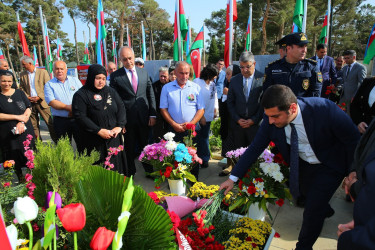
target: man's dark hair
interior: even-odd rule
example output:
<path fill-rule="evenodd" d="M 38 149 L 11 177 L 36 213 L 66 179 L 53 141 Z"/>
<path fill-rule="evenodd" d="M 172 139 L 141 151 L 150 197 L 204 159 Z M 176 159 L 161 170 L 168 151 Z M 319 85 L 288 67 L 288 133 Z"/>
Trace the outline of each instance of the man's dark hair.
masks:
<path fill-rule="evenodd" d="M 264 109 L 268 109 L 276 107 L 281 111 L 288 111 L 292 103 L 297 103 L 297 98 L 293 92 L 290 88 L 284 85 L 277 84 L 271 86 L 265 91 L 261 101 L 261 105 L 262 105 Z"/>
<path fill-rule="evenodd" d="M 325 49 L 327 48 L 327 45 L 322 43 L 320 44 L 318 44 L 316 50 Z"/>
<path fill-rule="evenodd" d="M 343 52 L 343 56 L 349 56 L 347 55 L 352 56 L 356 56 L 356 52 L 353 50 L 347 50 Z"/>
<path fill-rule="evenodd" d="M 218 60 L 218 62 L 223 61 L 224 63 L 224 58 L 223 60 L 222 58 Z"/>
<path fill-rule="evenodd" d="M 174 66 L 170 66 L 168 70 L 169 75 L 172 71 L 174 71 L 176 67 Z"/>
<path fill-rule="evenodd" d="M 204 81 L 213 79 L 214 77 L 218 75 L 218 68 L 213 64 L 208 64 L 207 66 L 203 68 L 200 75 L 200 79 L 204 80 Z"/>

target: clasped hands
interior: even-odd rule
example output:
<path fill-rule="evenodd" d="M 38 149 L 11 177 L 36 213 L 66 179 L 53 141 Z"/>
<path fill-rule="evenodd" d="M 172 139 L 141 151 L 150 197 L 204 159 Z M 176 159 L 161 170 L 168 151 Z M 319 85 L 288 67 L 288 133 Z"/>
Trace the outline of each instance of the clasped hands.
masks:
<path fill-rule="evenodd" d="M 357 181 L 357 176 L 355 171 L 354 171 L 352 172 L 347 176 L 349 177 L 345 177 L 345 178 L 343 182 L 342 187 L 345 191 L 346 194 L 350 196 L 352 200 L 353 201 L 354 201 L 353 196 L 352 198 L 350 194 L 350 189 L 353 184 Z"/>
<path fill-rule="evenodd" d="M 236 122 L 243 128 L 247 128 L 251 127 L 254 123 L 251 119 L 247 119 L 247 120 L 240 118 L 242 119 L 240 119 Z"/>
<path fill-rule="evenodd" d="M 98 135 L 104 139 L 116 138 L 118 134 L 122 132 L 124 133 L 126 132 L 125 128 L 123 129 L 120 127 L 116 127 L 111 130 L 105 129 L 100 129 L 98 133 Z"/>
<path fill-rule="evenodd" d="M 36 96 L 34 97 L 28 97 L 29 101 L 32 103 L 37 103 L 40 99 L 40 97 Z"/>

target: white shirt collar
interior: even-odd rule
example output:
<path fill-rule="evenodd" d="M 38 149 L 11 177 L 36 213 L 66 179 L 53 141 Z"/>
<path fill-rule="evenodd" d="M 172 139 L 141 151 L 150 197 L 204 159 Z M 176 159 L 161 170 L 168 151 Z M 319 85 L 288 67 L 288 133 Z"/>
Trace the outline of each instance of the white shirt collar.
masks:
<path fill-rule="evenodd" d="M 303 121 L 300 107 L 297 103 L 298 110 L 297 108 L 297 115 L 293 121 L 290 122 L 296 125 L 303 125 Z"/>

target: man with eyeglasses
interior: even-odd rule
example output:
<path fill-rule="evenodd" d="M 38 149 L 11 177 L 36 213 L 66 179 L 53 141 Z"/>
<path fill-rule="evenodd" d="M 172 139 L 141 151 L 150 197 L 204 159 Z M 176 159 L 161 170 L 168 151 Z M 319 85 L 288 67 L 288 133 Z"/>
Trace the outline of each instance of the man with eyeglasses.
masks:
<path fill-rule="evenodd" d="M 342 78 L 343 86 L 343 92 L 339 103 L 341 104 L 345 103 L 346 111 L 350 115 L 350 105 L 352 100 L 367 74 L 367 69 L 361 64 L 356 61 L 356 52 L 353 50 L 348 50 L 343 52 L 344 60 L 346 64 L 343 68 L 343 74 Z"/>
<path fill-rule="evenodd" d="M 239 60 L 241 73 L 231 78 L 231 82 L 228 93 L 227 106 L 232 119 L 231 120 L 230 126 L 233 132 L 235 148 L 246 147 L 250 145 L 254 138 L 258 130 L 260 122 L 262 118 L 263 110 L 260 105 L 260 98 L 262 94 L 262 89 L 263 75 L 254 69 L 256 64 L 253 53 L 249 52 L 243 52 L 240 56 Z M 230 174 L 228 170 L 226 174 Z"/>
<path fill-rule="evenodd" d="M 281 43 L 286 45 L 286 56 L 269 64 L 265 70 L 265 76 L 263 86 L 263 92 L 271 85 L 280 84 L 290 87 L 297 97 L 320 97 L 321 93 L 323 78 L 316 61 L 306 58 L 308 40 L 305 34 L 301 32 L 302 33 L 292 33 L 282 38 L 283 42 Z"/>
<path fill-rule="evenodd" d="M 110 75 L 110 86 L 114 88 L 119 94 L 123 101 L 126 109 L 126 117 L 127 123 L 125 127 L 126 131 L 124 138 L 124 146 L 127 158 L 127 163 L 129 171 L 126 176 L 134 175 L 136 171 L 134 160 L 136 156 L 136 144 L 141 150 L 147 145 L 149 132 L 149 127 L 155 126 L 156 118 L 156 106 L 153 88 L 148 74 L 146 70 L 141 68 L 135 67 L 134 52 L 132 48 L 124 46 L 119 49 L 119 57 L 124 66 Z M 152 165 L 142 163 L 146 173 L 152 172 Z"/>

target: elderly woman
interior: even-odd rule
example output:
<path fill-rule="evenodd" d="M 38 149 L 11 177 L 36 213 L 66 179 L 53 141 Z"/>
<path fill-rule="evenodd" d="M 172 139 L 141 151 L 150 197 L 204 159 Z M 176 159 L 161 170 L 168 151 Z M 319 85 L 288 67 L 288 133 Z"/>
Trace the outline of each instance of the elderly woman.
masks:
<path fill-rule="evenodd" d="M 13 82 L 13 75 L 10 71 L 0 70 L 0 82 L 1 86 L 0 105 L 0 143 L 3 159 L 15 161 L 15 170 L 19 181 L 23 181 L 24 179 L 21 168 L 26 166 L 27 159 L 24 155 L 24 147 L 23 143 L 27 138 L 28 134 L 35 136 L 31 122 L 29 118 L 31 113 L 31 104 L 25 94 L 20 90 L 12 88 Z M 30 147 L 34 147 L 34 141 L 32 140 Z"/>
<path fill-rule="evenodd" d="M 121 133 L 125 131 L 126 117 L 126 113 L 124 105 L 121 99 L 115 90 L 106 85 L 106 71 L 104 67 L 97 64 L 89 66 L 86 84 L 73 96 L 72 109 L 73 115 L 79 125 L 82 137 L 77 147 L 80 151 L 87 150 L 89 154 L 93 150 L 100 152 L 100 163 L 105 163 L 106 167 L 110 164 L 114 164 L 114 170 L 127 175 L 128 171 L 126 161 L 126 153 L 122 151 L 111 157 L 110 162 L 106 159 L 109 148 L 118 148 L 121 144 L 123 147 L 123 141 Z"/>
<path fill-rule="evenodd" d="M 209 141 L 209 137 L 210 125 L 216 116 L 218 109 L 218 103 L 216 87 L 215 83 L 212 81 L 218 76 L 218 69 L 214 64 L 209 64 L 201 71 L 200 77 L 193 80 L 200 86 L 201 90 L 200 94 L 202 95 L 205 104 L 204 115 L 199 122 L 201 128 L 197 133 L 197 154 L 203 161 L 200 167 L 204 168 L 208 167 L 208 162 L 210 158 Z"/>

